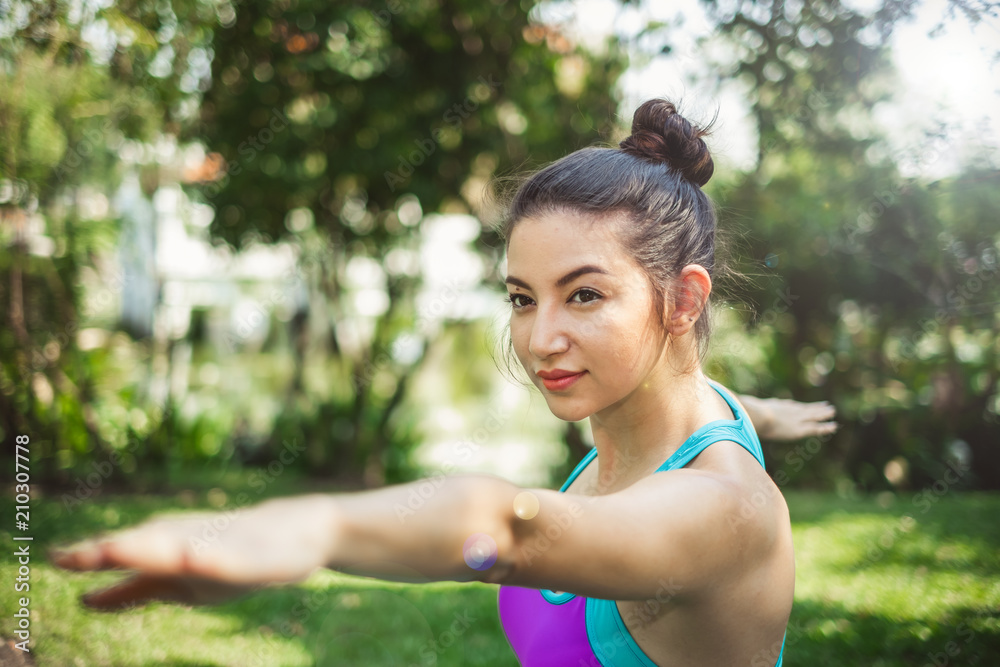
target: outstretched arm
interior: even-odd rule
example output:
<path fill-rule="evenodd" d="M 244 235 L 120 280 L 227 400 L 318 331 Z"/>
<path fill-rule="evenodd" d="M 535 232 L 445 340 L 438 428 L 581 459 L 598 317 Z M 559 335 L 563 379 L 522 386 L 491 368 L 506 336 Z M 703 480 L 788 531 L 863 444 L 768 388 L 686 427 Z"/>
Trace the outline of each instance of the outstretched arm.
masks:
<path fill-rule="evenodd" d="M 806 437 L 829 434 L 835 432 L 838 426 L 836 422 L 832 421 L 836 413 L 835 407 L 827 402 L 804 403 L 788 399 L 770 398 L 762 398 L 746 395 L 739 395 L 738 399 L 748 413 L 761 440 L 795 440 Z"/>
<path fill-rule="evenodd" d="M 211 605 L 271 584 L 300 583 L 322 566 L 387 579 L 419 581 L 489 579 L 492 571 L 468 566 L 466 559 L 476 565 L 486 542 L 473 540 L 463 554 L 468 539 L 475 534 L 489 534 L 496 545 L 506 550 L 510 521 L 497 502 L 499 487 L 510 494 L 515 485 L 484 475 L 437 478 L 355 494 L 312 494 L 269 500 L 256 505 L 222 513 L 192 513 L 155 518 L 133 528 L 50 551 L 52 562 L 65 569 L 82 570 L 134 569 L 135 574 L 106 589 L 86 595 L 82 601 L 95 609 L 113 610 L 157 600 Z"/>
<path fill-rule="evenodd" d="M 132 569 L 137 573 L 107 589 L 83 597 L 87 606 L 111 611 L 155 600 L 211 605 L 266 585 L 300 582 L 321 567 L 388 579 L 481 581 L 560 590 L 609 599 L 641 599 L 655 594 L 666 577 L 677 577 L 687 592 L 738 574 L 769 548 L 775 531 L 767 512 L 758 512 L 752 520 L 735 526 L 726 520 L 738 515 L 741 492 L 727 479 L 695 470 L 660 472 L 612 495 L 590 497 L 539 489 L 527 490 L 493 476 L 471 475 L 439 478 L 355 494 L 327 495 L 317 494 L 271 500 L 243 510 L 225 522 L 223 513 L 195 517 L 153 520 L 134 528 L 51 553 L 54 563 L 72 570 Z"/>

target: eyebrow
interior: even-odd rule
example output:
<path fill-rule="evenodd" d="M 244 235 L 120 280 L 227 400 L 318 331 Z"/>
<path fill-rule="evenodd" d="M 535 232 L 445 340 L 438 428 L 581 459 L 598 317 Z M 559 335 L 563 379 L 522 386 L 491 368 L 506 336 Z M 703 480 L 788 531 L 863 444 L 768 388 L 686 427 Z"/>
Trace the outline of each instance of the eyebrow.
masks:
<path fill-rule="evenodd" d="M 607 271 L 595 265 L 584 265 L 567 273 L 556 281 L 556 287 L 562 287 L 570 283 L 579 277 L 591 273 L 595 273 L 608 275 Z M 531 289 L 526 282 L 514 276 L 506 276 L 505 283 L 517 286 L 526 289 Z"/>

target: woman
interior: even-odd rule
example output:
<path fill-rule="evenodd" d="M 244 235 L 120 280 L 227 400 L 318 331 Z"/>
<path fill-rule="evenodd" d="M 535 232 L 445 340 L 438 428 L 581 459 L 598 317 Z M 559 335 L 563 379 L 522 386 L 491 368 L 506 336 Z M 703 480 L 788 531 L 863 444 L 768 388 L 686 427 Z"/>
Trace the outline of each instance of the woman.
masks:
<path fill-rule="evenodd" d="M 488 475 L 446 477 L 421 509 L 400 522 L 393 508 L 405 504 L 415 484 L 352 494 L 314 494 L 268 501 L 242 512 L 212 544 L 199 539 L 203 519 L 154 520 L 129 531 L 53 553 L 55 564 L 74 570 L 133 568 L 139 573 L 110 588 L 84 597 L 88 605 L 109 610 L 156 599 L 198 603 L 215 603 L 264 584 L 299 582 L 321 566 L 374 577 L 480 581 L 500 584 L 499 613 L 512 647 L 523 665 L 669 665 L 673 667 L 779 664 L 792 603 L 794 568 L 790 523 L 784 499 L 764 470 L 761 448 L 746 412 L 730 393 L 704 376 L 699 363 L 708 335 L 707 307 L 714 269 L 715 212 L 701 189 L 714 170 L 703 136 L 667 102 L 653 99 L 636 112 L 631 136 L 617 149 L 583 149 L 534 174 L 518 191 L 503 230 L 507 241 L 512 345 L 517 357 L 555 416 L 569 421 L 590 417 L 595 446 L 560 491 L 525 489 Z"/>

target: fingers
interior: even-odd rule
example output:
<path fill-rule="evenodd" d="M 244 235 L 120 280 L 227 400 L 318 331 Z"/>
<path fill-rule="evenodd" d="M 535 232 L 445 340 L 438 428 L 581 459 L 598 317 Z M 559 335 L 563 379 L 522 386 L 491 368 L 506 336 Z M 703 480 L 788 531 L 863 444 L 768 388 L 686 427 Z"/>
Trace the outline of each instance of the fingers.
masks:
<path fill-rule="evenodd" d="M 170 577 L 177 586 L 190 585 L 185 599 L 198 603 L 208 595 L 230 596 L 235 591 L 262 584 L 301 582 L 323 564 L 329 537 L 316 529 L 315 519 L 289 502 L 284 504 L 266 504 L 225 515 L 218 513 L 188 518 L 156 519 L 134 528 L 48 551 L 48 555 L 54 565 L 67 570 L 88 571 L 119 569 L 134 570 L 146 578 L 139 584 L 123 582 L 119 586 L 96 595 L 95 600 L 105 600 L 104 596 L 131 595 L 137 586 L 152 587 L 150 577 Z"/>
<path fill-rule="evenodd" d="M 143 605 L 154 600 L 187 602 L 169 579 L 165 578 L 137 575 L 120 582 L 108 588 L 88 593 L 82 596 L 81 600 L 84 605 L 94 610 L 107 612 L 120 611 Z"/>
<path fill-rule="evenodd" d="M 122 568 L 142 570 L 150 574 L 176 573 L 183 568 L 185 558 L 183 545 L 162 526 L 152 524 L 104 537 L 92 539 L 66 547 L 51 550 L 49 554 L 53 563 L 61 568 L 80 571 L 104 570 Z"/>
<path fill-rule="evenodd" d="M 768 399 L 772 413 L 772 420 L 766 432 L 767 439 L 781 441 L 790 441 L 809 437 L 833 434 L 838 430 L 839 424 L 833 421 L 836 415 L 836 408 L 827 401 L 804 403 L 789 399 Z"/>
<path fill-rule="evenodd" d="M 773 399 L 775 408 L 784 413 L 806 415 L 810 418 L 819 421 L 825 421 L 831 419 L 836 413 L 836 407 L 827 401 L 809 402 L 800 402 L 793 399 Z"/>
<path fill-rule="evenodd" d="M 806 421 L 823 422 L 831 421 L 836 415 L 836 407 L 827 401 L 804 403 L 788 400 L 784 405 L 780 406 L 781 410 L 778 416 L 785 419 Z"/>
<path fill-rule="evenodd" d="M 806 404 L 809 409 L 809 413 L 812 419 L 816 421 L 829 421 L 836 415 L 836 408 L 828 402 L 824 401 L 822 402 Z"/>
<path fill-rule="evenodd" d="M 102 558 L 101 551 L 96 540 L 88 540 L 68 547 L 57 547 L 48 550 L 48 557 L 53 564 L 64 569 L 85 571 L 101 569 Z"/>
<path fill-rule="evenodd" d="M 799 425 L 793 439 L 799 439 L 807 437 L 825 435 L 831 434 L 837 431 L 839 424 L 835 422 L 804 422 Z"/>
<path fill-rule="evenodd" d="M 236 585 L 195 577 L 165 577 L 136 574 L 107 588 L 81 595 L 82 604 L 95 611 L 112 612 L 127 610 L 153 602 L 173 602 L 188 605 L 205 605 L 221 603 L 256 591 L 266 587 L 265 585 Z"/>
<path fill-rule="evenodd" d="M 156 575 L 170 573 L 179 573 L 185 558 L 164 526 L 153 523 L 122 532 L 91 539 L 75 544 L 49 550 L 48 555 L 52 563 L 63 569 L 81 571 L 93 571 L 125 568 L 143 571 L 107 588 L 85 594 L 81 599 L 84 605 L 97 611 L 109 612 L 126 610 L 155 600 L 193 603 L 190 589 L 182 579 Z"/>
<path fill-rule="evenodd" d="M 833 420 L 836 415 L 836 408 L 828 402 L 823 402 L 807 404 L 810 409 L 809 418 L 812 422 L 812 435 L 824 435 L 831 434 L 837 431 L 839 424 Z"/>
<path fill-rule="evenodd" d="M 820 423 L 815 426 L 817 433 L 822 435 L 835 433 L 839 427 L 839 423 L 830 421 L 831 422 L 826 422 Z"/>

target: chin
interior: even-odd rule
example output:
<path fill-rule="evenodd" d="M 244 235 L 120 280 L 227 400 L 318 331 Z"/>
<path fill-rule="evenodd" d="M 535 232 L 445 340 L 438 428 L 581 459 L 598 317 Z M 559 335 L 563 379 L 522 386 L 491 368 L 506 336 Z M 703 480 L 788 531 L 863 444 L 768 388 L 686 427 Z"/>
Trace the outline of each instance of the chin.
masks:
<path fill-rule="evenodd" d="M 564 421 L 571 422 L 580 421 L 589 417 L 594 412 L 590 407 L 572 399 L 564 397 L 556 397 L 546 394 L 545 397 L 548 407 L 554 416 Z"/>

